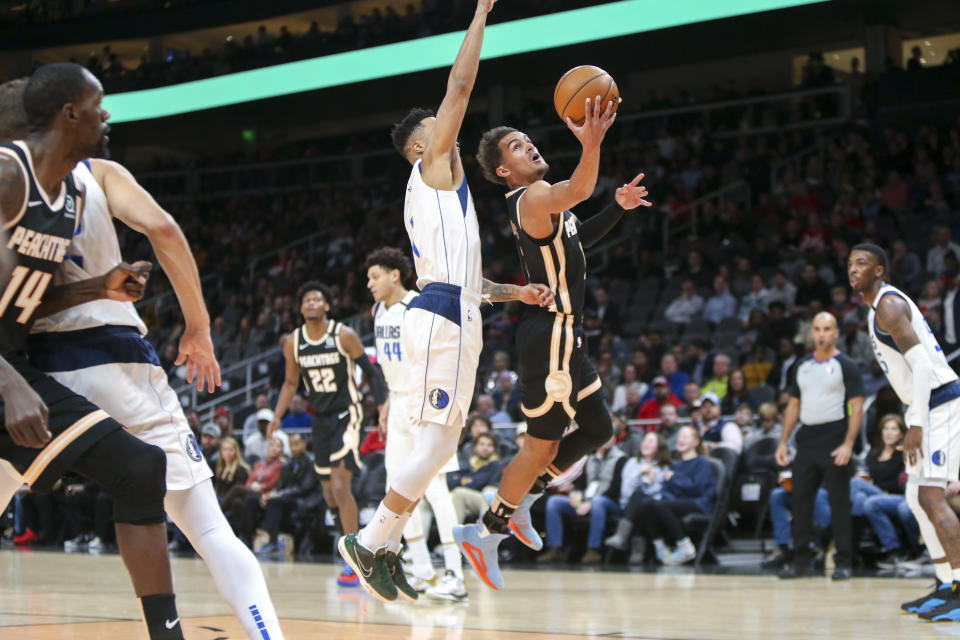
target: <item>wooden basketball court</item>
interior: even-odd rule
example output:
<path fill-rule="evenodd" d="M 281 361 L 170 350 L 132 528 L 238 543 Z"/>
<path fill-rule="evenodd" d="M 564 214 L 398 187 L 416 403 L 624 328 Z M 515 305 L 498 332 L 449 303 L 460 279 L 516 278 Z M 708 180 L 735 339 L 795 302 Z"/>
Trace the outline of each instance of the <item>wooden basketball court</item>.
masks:
<path fill-rule="evenodd" d="M 750 638 L 830 638 L 859 639 L 960 637 L 960 624 L 929 624 L 900 612 L 898 604 L 928 591 L 931 580 L 866 578 L 835 584 L 824 578 L 785 582 L 769 576 L 698 575 L 685 568 L 654 573 L 588 571 L 506 570 L 506 589 L 499 593 L 490 591 L 468 572 L 469 604 L 383 604 L 370 598 L 361 588 L 338 588 L 333 564 L 264 563 L 263 566 L 287 639 L 386 640 L 573 640 L 590 637 L 735 640 Z M 1 551 L 0 556 L 0 638 L 22 640 L 147 639 L 120 557 L 23 551 Z M 179 608 L 187 640 L 241 640 L 245 637 L 226 605 L 220 600 L 203 563 L 196 559 L 173 559 Z"/>

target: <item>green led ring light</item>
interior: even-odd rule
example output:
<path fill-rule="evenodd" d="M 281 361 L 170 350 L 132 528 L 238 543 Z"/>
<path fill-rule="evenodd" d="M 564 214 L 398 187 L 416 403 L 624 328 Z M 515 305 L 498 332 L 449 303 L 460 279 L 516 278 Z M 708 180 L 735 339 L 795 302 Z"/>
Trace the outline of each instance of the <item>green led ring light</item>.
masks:
<path fill-rule="evenodd" d="M 331 55 L 164 87 L 108 95 L 103 104 L 112 114 L 111 123 L 118 123 L 162 117 L 450 66 L 462 42 L 465 30 Z M 503 23 L 487 27 L 481 59 L 490 59 L 746 14 L 823 2 L 827 0 L 633 0 L 623 1 Z"/>

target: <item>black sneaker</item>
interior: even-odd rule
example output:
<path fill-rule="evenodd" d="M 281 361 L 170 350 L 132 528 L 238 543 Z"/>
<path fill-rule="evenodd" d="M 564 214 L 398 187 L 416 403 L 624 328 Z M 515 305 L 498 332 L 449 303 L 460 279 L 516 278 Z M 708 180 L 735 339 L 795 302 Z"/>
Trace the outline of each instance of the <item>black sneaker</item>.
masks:
<path fill-rule="evenodd" d="M 397 589 L 398 595 L 401 599 L 409 602 L 413 602 L 417 600 L 419 596 L 418 591 L 408 583 L 405 573 L 402 566 L 402 561 L 397 553 L 388 550 L 386 554 L 386 564 L 390 572 L 391 577 Z"/>
<path fill-rule="evenodd" d="M 792 560 L 793 555 L 792 552 L 785 552 L 781 551 L 774 556 L 762 562 L 762 568 L 770 570 L 777 569 L 781 569 L 787 566 Z"/>
<path fill-rule="evenodd" d="M 935 585 L 931 592 L 917 599 L 901 604 L 901 609 L 910 613 L 919 613 L 924 612 L 941 605 L 945 603 L 950 594 L 951 584 L 942 582 L 937 578 Z"/>
<path fill-rule="evenodd" d="M 835 581 L 839 581 L 848 580 L 852 577 L 852 572 L 850 566 L 841 565 L 840 566 L 836 566 L 831 576 L 831 580 Z"/>
<path fill-rule="evenodd" d="M 960 620 L 960 583 L 954 581 L 951 586 L 950 590 L 946 594 L 945 602 L 940 605 L 919 613 L 918 614 L 921 619 L 929 620 L 933 622 L 954 622 Z"/>
<path fill-rule="evenodd" d="M 808 577 L 813 577 L 818 575 L 810 562 L 797 562 L 795 561 L 788 564 L 778 573 L 778 577 L 782 579 L 790 579 Z"/>

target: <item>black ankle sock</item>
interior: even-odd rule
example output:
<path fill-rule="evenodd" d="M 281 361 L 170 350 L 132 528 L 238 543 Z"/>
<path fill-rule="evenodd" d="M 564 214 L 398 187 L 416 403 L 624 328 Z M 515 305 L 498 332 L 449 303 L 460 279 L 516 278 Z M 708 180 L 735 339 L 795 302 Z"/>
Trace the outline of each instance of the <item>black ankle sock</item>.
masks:
<path fill-rule="evenodd" d="M 550 473 L 544 473 L 535 480 L 534 484 L 529 493 L 535 495 L 542 494 L 545 490 L 548 484 L 552 481 L 553 477 Z"/>
<path fill-rule="evenodd" d="M 140 598 L 143 614 L 148 630 L 150 640 L 184 640 L 179 617 L 176 606 L 174 594 L 156 594 Z"/>
<path fill-rule="evenodd" d="M 492 533 L 505 534 L 509 532 L 508 526 L 509 520 L 509 516 L 498 515 L 489 509 L 482 515 L 482 521 L 487 530 Z"/>

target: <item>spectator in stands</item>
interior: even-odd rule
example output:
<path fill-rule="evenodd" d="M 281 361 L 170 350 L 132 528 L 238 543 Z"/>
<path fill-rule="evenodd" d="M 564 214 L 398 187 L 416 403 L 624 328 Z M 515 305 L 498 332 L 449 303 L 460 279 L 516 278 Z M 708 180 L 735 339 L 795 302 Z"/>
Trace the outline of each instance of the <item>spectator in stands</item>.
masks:
<path fill-rule="evenodd" d="M 639 449 L 642 440 L 637 431 L 628 425 L 622 413 L 617 413 L 611 412 L 611 418 L 614 429 L 614 439 L 617 446 L 628 456 L 634 456 Z"/>
<path fill-rule="evenodd" d="M 908 291 L 912 291 L 923 269 L 922 263 L 916 253 L 909 250 L 904 240 L 898 239 L 893 242 L 890 258 L 891 280 L 899 287 Z"/>
<path fill-rule="evenodd" d="M 473 454 L 473 443 L 481 433 L 492 433 L 492 426 L 490 421 L 484 414 L 480 412 L 478 406 L 478 410 L 470 414 L 467 419 L 465 425 L 465 429 L 466 433 L 458 451 L 458 460 L 461 468 L 467 466 L 470 458 Z"/>
<path fill-rule="evenodd" d="M 866 372 L 875 360 L 870 340 L 864 331 L 860 330 L 860 322 L 855 312 L 850 312 L 843 317 L 842 332 L 837 341 L 837 348 L 848 356 L 858 365 L 862 372 Z"/>
<path fill-rule="evenodd" d="M 699 315 L 704 308 L 704 303 L 703 298 L 696 293 L 692 280 L 685 280 L 682 284 L 681 295 L 669 304 L 664 313 L 665 317 L 668 321 L 680 324 L 688 324 L 694 317 Z"/>
<path fill-rule="evenodd" d="M 647 499 L 634 493 L 625 508 L 623 517 L 632 521 L 637 529 L 642 528 L 644 535 L 653 540 L 658 560 L 667 565 L 680 565 L 696 558 L 696 549 L 684 531 L 681 522 L 683 516 L 694 513 L 709 514 L 713 506 L 716 480 L 713 471 L 705 457 L 705 450 L 699 434 L 694 428 L 687 426 L 681 428 L 676 445 L 680 457 L 665 474 L 661 501 Z M 676 547 L 671 551 L 667 546 L 674 543 Z"/>
<path fill-rule="evenodd" d="M 839 323 L 850 313 L 856 314 L 857 310 L 856 305 L 852 304 L 849 298 L 847 287 L 843 285 L 837 285 L 831 288 L 831 297 L 832 303 L 828 310 L 832 313 Z"/>
<path fill-rule="evenodd" d="M 667 378 L 672 393 L 678 397 L 684 396 L 684 387 L 691 379 L 689 375 L 679 369 L 677 359 L 675 355 L 671 353 L 667 353 L 662 356 L 661 361 L 661 375 Z"/>
<path fill-rule="evenodd" d="M 251 470 L 249 465 L 245 462 L 240 454 L 239 444 L 233 437 L 227 437 L 221 441 L 219 454 L 215 465 L 213 482 L 216 494 L 219 500 L 223 499 L 227 492 L 234 486 L 245 486 Z"/>
<path fill-rule="evenodd" d="M 593 292 L 594 303 L 592 307 L 594 311 L 602 329 L 612 331 L 616 333 L 620 331 L 620 311 L 619 307 L 616 303 L 609 300 L 606 289 L 602 287 L 596 287 Z"/>
<path fill-rule="evenodd" d="M 307 403 L 303 396 L 296 393 L 290 403 L 289 410 L 282 420 L 280 426 L 282 430 L 299 429 L 310 428 L 312 424 L 312 419 L 310 415 L 307 411 Z"/>
<path fill-rule="evenodd" d="M 776 406 L 771 402 L 767 402 L 760 405 L 757 411 L 757 420 L 756 424 L 752 424 L 743 429 L 744 445 L 744 449 L 749 448 L 751 444 L 757 440 L 764 437 L 774 437 L 779 440 L 782 430 L 782 426 L 778 420 L 779 416 Z"/>
<path fill-rule="evenodd" d="M 200 443 L 204 457 L 211 468 L 215 465 L 218 457 L 221 439 L 220 431 L 214 424 L 209 424 L 202 428 Z"/>
<path fill-rule="evenodd" d="M 906 63 L 906 69 L 909 71 L 918 71 L 922 69 L 925 61 L 922 54 L 922 50 L 918 45 L 911 48 L 911 54 Z"/>
<path fill-rule="evenodd" d="M 631 363 L 636 367 L 637 373 L 637 379 L 648 384 L 655 375 L 656 372 L 651 370 L 651 369 L 648 365 L 648 354 L 644 349 L 640 348 L 634 350 Z"/>
<path fill-rule="evenodd" d="M 250 436 L 257 432 L 257 414 L 259 410 L 269 407 L 269 399 L 267 393 L 259 393 L 255 399 L 254 411 L 244 419 L 242 438 L 244 441 Z"/>
<path fill-rule="evenodd" d="M 638 379 L 637 376 L 636 366 L 632 363 L 627 363 L 624 367 L 621 381 L 614 390 L 611 406 L 611 410 L 615 412 L 624 410 L 627 406 L 627 394 L 628 390 L 633 389 L 637 394 L 639 398 L 645 395 L 648 389 L 648 385 Z M 633 415 L 637 415 L 635 411 Z"/>
<path fill-rule="evenodd" d="M 726 353 L 718 353 L 714 356 L 713 367 L 713 376 L 701 386 L 701 394 L 711 393 L 715 394 L 718 398 L 725 397 L 727 393 L 729 377 L 731 366 L 731 359 Z"/>
<path fill-rule="evenodd" d="M 212 324 L 211 333 L 211 338 L 217 358 L 221 358 L 223 350 L 231 340 L 232 335 L 228 326 L 223 316 L 217 316 Z"/>
<path fill-rule="evenodd" d="M 763 278 L 758 274 L 754 274 L 751 278 L 750 287 L 749 291 L 742 297 L 739 310 L 739 317 L 742 322 L 746 323 L 749 318 L 752 311 L 757 310 L 767 313 L 769 291 L 765 288 Z"/>
<path fill-rule="evenodd" d="M 802 279 L 797 289 L 795 306 L 792 310 L 792 314 L 813 314 L 828 307 L 831 299 L 829 287 L 820 276 L 816 266 L 808 262 L 804 267 Z"/>
<path fill-rule="evenodd" d="M 499 439 L 492 433 L 480 433 L 473 442 L 473 452 L 466 467 L 446 474 L 447 482 L 451 492 L 458 523 L 464 523 L 468 515 L 480 515 L 486 510 L 488 505 L 482 493 L 486 487 L 495 486 L 499 480 L 504 464 L 497 452 Z"/>
<path fill-rule="evenodd" d="M 668 402 L 661 406 L 659 415 L 660 421 L 656 431 L 664 440 L 668 452 L 676 449 L 676 443 L 679 432 L 679 414 L 677 408 Z"/>
<path fill-rule="evenodd" d="M 740 453 L 743 447 L 743 436 L 736 422 L 723 420 L 721 413 L 721 403 L 716 394 L 709 392 L 703 395 L 701 399 L 701 421 L 700 432 L 704 445 L 709 449 L 723 446 Z"/>
<path fill-rule="evenodd" d="M 920 296 L 916 301 L 918 306 L 922 313 L 927 313 L 932 310 L 941 308 L 942 302 L 940 283 L 936 280 L 929 280 L 924 285 Z"/>
<path fill-rule="evenodd" d="M 492 396 L 485 394 L 481 394 L 477 397 L 476 404 L 476 411 L 482 414 L 490 424 L 502 424 L 509 423 L 513 421 L 509 413 L 501 409 L 497 409 Z"/>
<path fill-rule="evenodd" d="M 797 287 L 788 279 L 786 274 L 781 268 L 774 273 L 772 286 L 767 289 L 766 300 L 768 305 L 778 302 L 788 309 L 794 307 L 797 293 Z"/>
<path fill-rule="evenodd" d="M 689 341 L 686 354 L 681 365 L 681 370 L 687 373 L 690 377 L 692 381 L 699 385 L 703 380 L 704 372 L 704 368 L 707 362 L 709 346 L 706 340 L 702 338 L 695 338 Z"/>
<path fill-rule="evenodd" d="M 715 325 L 719 324 L 723 320 L 727 318 L 735 317 L 737 312 L 737 301 L 729 291 L 729 285 L 725 277 L 719 275 L 714 278 L 713 289 L 714 287 L 714 294 L 706 303 L 704 308 L 703 317 L 709 322 Z"/>
<path fill-rule="evenodd" d="M 188 424 L 195 437 L 199 440 L 201 436 L 202 424 L 198 413 L 193 409 L 187 409 L 184 413 Z"/>
<path fill-rule="evenodd" d="M 484 393 L 491 394 L 499 388 L 499 379 L 501 374 L 505 372 L 509 373 L 514 384 L 516 383 L 517 378 L 517 374 L 510 369 L 510 355 L 508 351 L 500 350 L 494 354 L 493 363 L 493 369 L 487 378 L 482 389 Z"/>
<path fill-rule="evenodd" d="M 738 406 L 749 401 L 749 390 L 747 386 L 746 378 L 742 370 L 738 369 L 732 371 L 729 377 L 727 393 L 723 398 L 721 404 L 721 411 L 723 415 L 732 415 Z"/>
<path fill-rule="evenodd" d="M 942 346 L 948 356 L 954 352 L 960 345 L 960 298 L 957 294 L 960 287 L 960 280 L 956 266 L 944 270 L 943 276 L 944 280 L 943 293 L 941 306 L 942 334 L 943 339 Z M 960 364 L 960 360 L 954 360 L 953 365 L 955 369 Z"/>
<path fill-rule="evenodd" d="M 861 482 L 859 494 L 863 502 L 858 506 L 855 498 L 853 510 L 855 516 L 860 510 L 869 519 L 889 560 L 902 560 L 908 555 L 892 522 L 898 522 L 906 538 L 908 550 L 915 549 L 919 542 L 920 533 L 917 521 L 906 503 L 904 492 L 905 471 L 902 452 L 898 449 L 907 431 L 904 421 L 899 414 L 887 414 L 879 422 L 879 437 L 874 437 L 870 451 L 865 460 L 870 482 Z"/>
<path fill-rule="evenodd" d="M 231 420 L 229 408 L 225 406 L 220 406 L 215 411 L 213 421 L 216 426 L 220 429 L 221 437 L 233 436 L 233 426 Z"/>
<path fill-rule="evenodd" d="M 699 385 L 695 382 L 691 382 L 685 384 L 683 400 L 684 404 L 679 411 L 680 415 L 688 418 L 695 407 L 699 411 L 699 400 L 701 396 L 701 391 Z"/>
<path fill-rule="evenodd" d="M 284 528 L 289 531 L 297 529 L 298 514 L 303 514 L 311 510 L 317 509 L 323 500 L 317 475 L 314 470 L 314 459 L 306 452 L 307 440 L 299 434 L 292 434 L 290 440 L 292 457 L 282 468 L 280 480 L 275 489 L 261 494 L 258 503 L 253 503 L 249 497 L 246 506 L 249 512 L 244 514 L 248 520 L 248 526 L 252 530 L 261 510 L 263 514 L 260 526 L 269 536 L 269 542 L 257 552 L 266 555 L 278 551 L 279 531 Z"/>
<path fill-rule="evenodd" d="M 546 529 L 545 552 L 537 558 L 537 562 L 551 562 L 563 560 L 563 518 L 589 517 L 587 550 L 582 559 L 582 564 L 600 564 L 603 560 L 601 550 L 608 517 L 619 516 L 621 512 L 620 499 L 622 471 L 627 460 L 626 454 L 614 445 L 614 437 L 587 457 L 585 472 L 578 480 L 580 491 L 566 496 L 553 495 L 549 497 L 546 506 Z M 576 505 L 578 494 L 582 498 Z"/>
<path fill-rule="evenodd" d="M 645 500 L 658 501 L 662 499 L 662 492 L 666 474 L 672 465 L 671 449 L 661 433 L 650 433 L 645 436 L 638 454 L 629 458 L 624 465 L 621 475 L 620 498 L 620 505 L 621 514 L 631 500 L 637 503 Z M 628 548 L 634 526 L 634 520 L 622 516 L 618 521 L 616 532 L 603 542 L 609 547 L 623 551 Z"/>
<path fill-rule="evenodd" d="M 253 462 L 265 459 L 271 441 L 266 437 L 267 427 L 274 417 L 274 412 L 268 408 L 259 410 L 256 414 L 258 425 L 258 431 L 244 441 L 244 452 L 246 460 Z M 290 454 L 289 435 L 280 429 L 275 431 L 274 438 L 280 440 L 284 455 Z"/>
<path fill-rule="evenodd" d="M 770 377 L 773 366 L 768 350 L 763 344 L 757 343 L 752 348 L 747 358 L 746 362 L 742 365 L 741 369 L 745 377 L 746 385 L 747 390 L 751 390 L 758 386 L 765 384 Z"/>
<path fill-rule="evenodd" d="M 761 566 L 765 569 L 783 569 L 792 563 L 795 555 L 793 545 L 791 525 L 791 517 L 793 502 L 792 472 L 784 471 L 779 474 L 778 481 L 780 485 L 771 491 L 769 502 L 770 517 L 773 528 L 774 539 L 778 547 L 778 552 L 775 556 L 764 561 Z M 826 530 L 830 527 L 831 519 L 830 508 L 827 491 L 822 486 L 817 492 L 814 500 L 813 523 L 817 530 L 822 531 Z"/>
<path fill-rule="evenodd" d="M 636 417 L 641 420 L 649 420 L 658 419 L 660 412 L 660 407 L 665 404 L 669 403 L 677 407 L 683 406 L 681 402 L 671 390 L 667 379 L 663 376 L 659 376 L 653 380 L 653 397 L 642 405 Z"/>
<path fill-rule="evenodd" d="M 258 500 L 260 495 L 269 492 L 276 487 L 279 482 L 283 466 L 283 444 L 279 438 L 274 438 L 268 444 L 266 457 L 255 464 L 249 476 L 245 486 L 235 486 L 228 491 L 224 497 L 221 504 L 223 510 L 240 538 L 247 546 L 252 548 L 252 531 L 245 530 L 243 521 L 244 507 L 248 496 Z"/>
<path fill-rule="evenodd" d="M 506 412 L 509 416 L 511 421 L 516 422 L 521 420 L 521 394 L 514 389 L 514 379 L 509 371 L 505 371 L 500 373 L 499 382 L 499 388 L 491 394 L 495 406 L 499 411 Z"/>
<path fill-rule="evenodd" d="M 787 389 L 790 382 L 790 377 L 792 370 L 798 359 L 796 348 L 791 338 L 781 337 L 778 343 L 777 359 L 771 373 L 769 381 L 771 385 L 781 392 Z"/>

